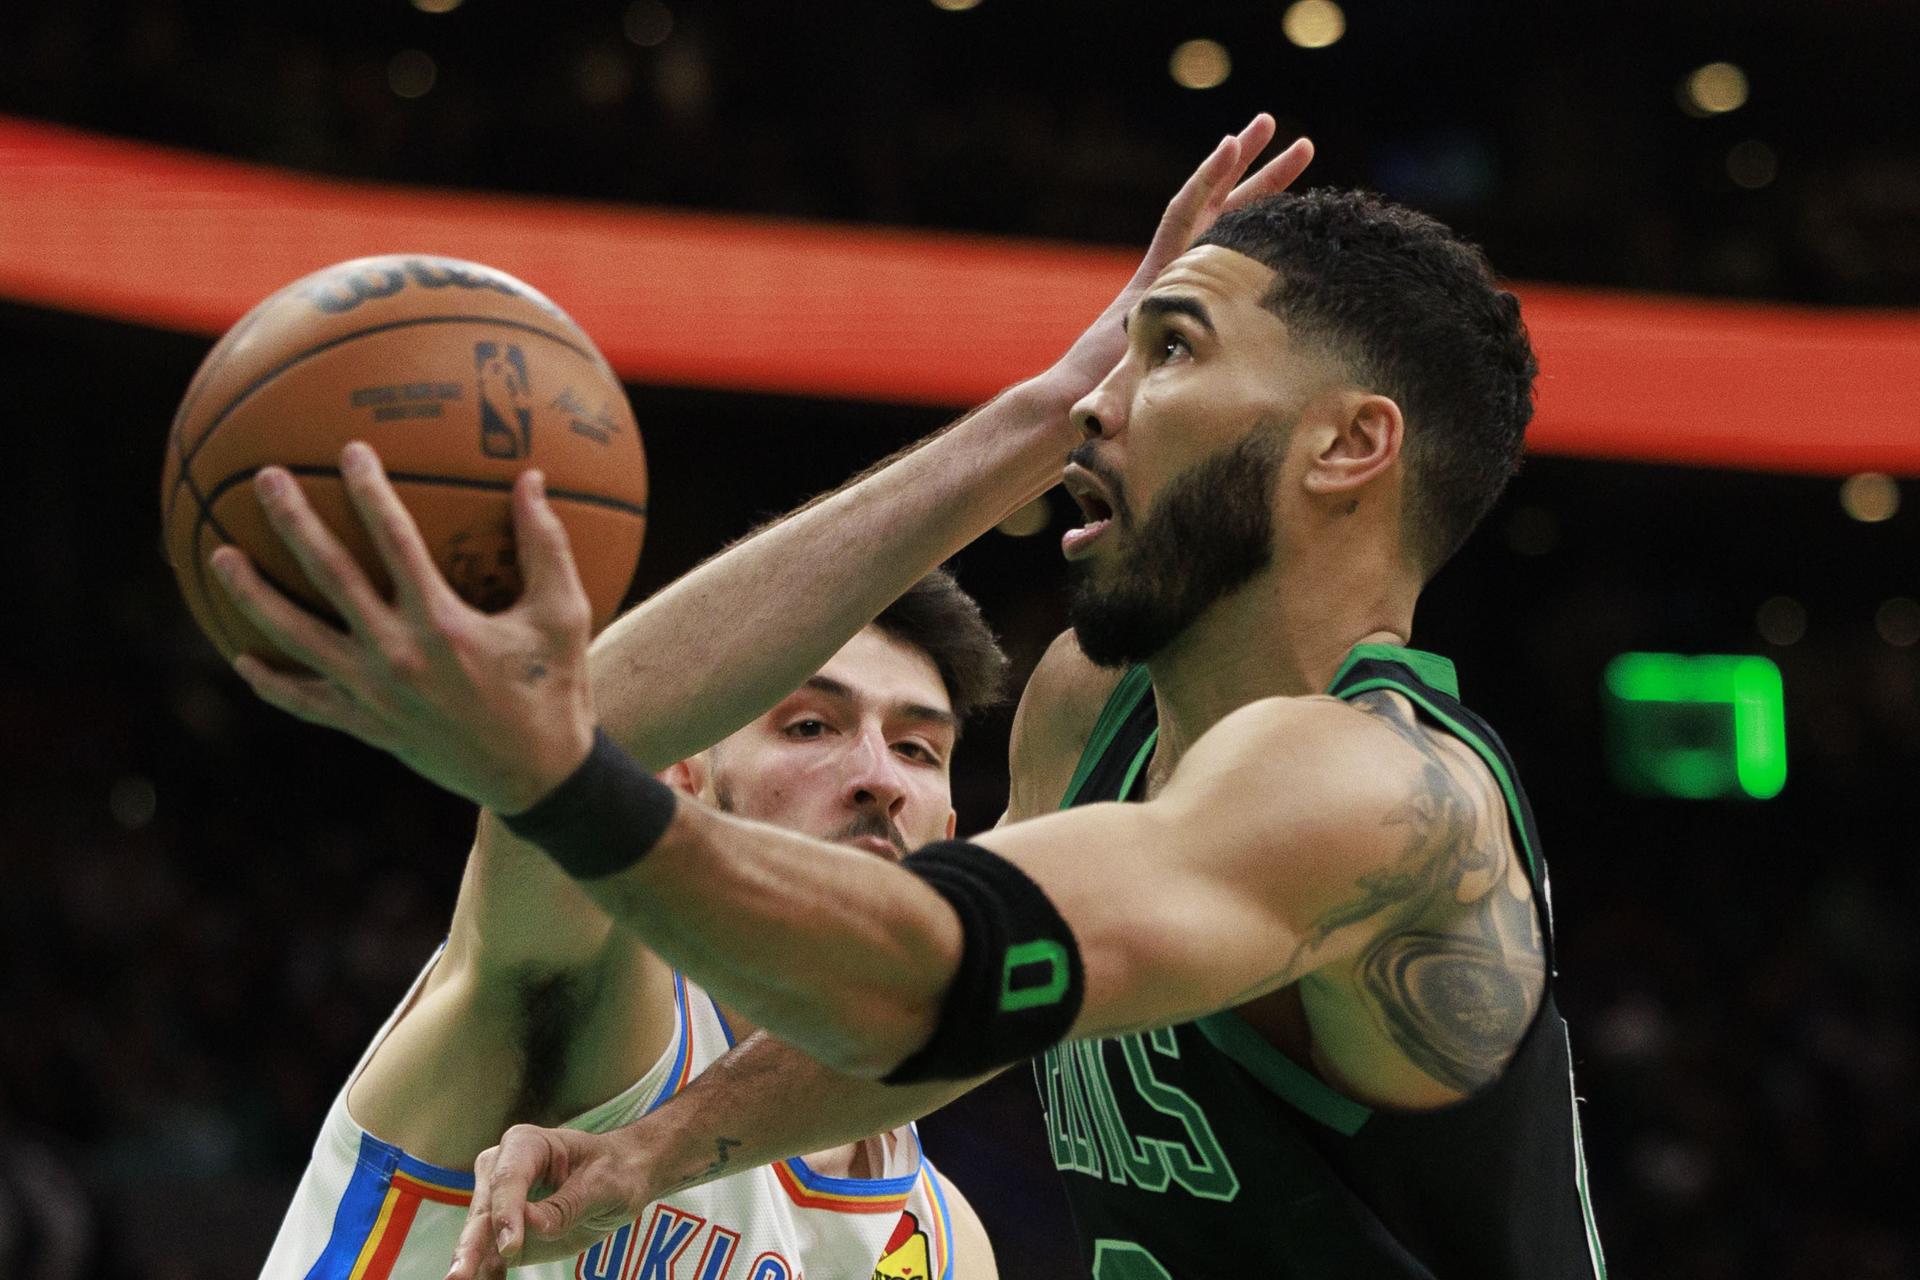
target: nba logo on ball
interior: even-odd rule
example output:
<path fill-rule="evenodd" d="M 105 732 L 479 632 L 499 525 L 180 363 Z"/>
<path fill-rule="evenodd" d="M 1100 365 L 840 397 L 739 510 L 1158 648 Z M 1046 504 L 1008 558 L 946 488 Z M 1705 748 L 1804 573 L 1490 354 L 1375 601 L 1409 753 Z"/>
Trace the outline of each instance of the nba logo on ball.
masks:
<path fill-rule="evenodd" d="M 508 497 L 518 471 L 536 461 L 549 482 L 549 498 L 569 533 L 597 629 L 612 619 L 630 584 L 646 527 L 647 477 L 640 436 L 619 380 L 585 333 L 531 286 L 484 264 L 413 254 L 360 258 L 326 267 L 275 292 L 250 311 L 215 346 L 195 375 L 171 426 L 161 482 L 161 514 L 169 561 L 196 621 L 227 657 L 250 652 L 291 671 L 299 664 L 273 647 L 215 585 L 206 568 L 209 553 L 224 542 L 237 545 L 303 606 L 326 614 L 328 605 L 267 519 L 249 481 L 267 463 L 291 467 L 318 516 L 340 536 L 379 585 L 386 577 L 338 472 L 341 449 L 350 439 L 374 442 L 436 565 L 464 598 L 484 610 L 505 607 L 520 590 Z M 470 394 L 480 410 L 474 418 L 462 414 Z"/>
<path fill-rule="evenodd" d="M 532 417 L 531 389 L 525 358 L 517 345 L 478 341 L 474 347 L 480 411 L 481 447 L 484 456 L 505 459 L 523 458 L 529 455 Z"/>

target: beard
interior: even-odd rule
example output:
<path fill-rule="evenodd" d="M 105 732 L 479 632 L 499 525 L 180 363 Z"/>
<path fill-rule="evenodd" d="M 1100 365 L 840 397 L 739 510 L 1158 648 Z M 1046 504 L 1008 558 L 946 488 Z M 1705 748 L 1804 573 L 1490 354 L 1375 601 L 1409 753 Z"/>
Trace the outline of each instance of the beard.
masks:
<path fill-rule="evenodd" d="M 1239 442 L 1187 468 L 1169 483 L 1137 528 L 1116 477 L 1096 463 L 1089 444 L 1078 447 L 1071 458 L 1104 480 L 1113 496 L 1113 519 L 1125 541 L 1102 576 L 1098 561 L 1073 562 L 1068 617 L 1083 653 L 1100 667 L 1119 668 L 1142 662 L 1161 652 L 1217 600 L 1242 587 L 1273 559 L 1273 488 L 1291 428 L 1262 423 Z"/>

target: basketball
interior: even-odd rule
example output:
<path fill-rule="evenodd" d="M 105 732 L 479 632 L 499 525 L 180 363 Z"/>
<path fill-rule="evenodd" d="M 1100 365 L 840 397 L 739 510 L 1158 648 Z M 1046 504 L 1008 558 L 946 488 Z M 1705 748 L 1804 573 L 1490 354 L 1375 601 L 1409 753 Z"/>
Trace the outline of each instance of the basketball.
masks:
<path fill-rule="evenodd" d="M 294 665 L 257 631 L 211 578 L 206 559 L 222 543 L 238 545 L 282 592 L 324 616 L 333 616 L 270 525 L 248 483 L 263 465 L 287 467 L 315 509 L 385 593 L 391 584 L 347 496 L 338 468 L 341 447 L 357 438 L 373 446 L 447 580 L 470 604 L 491 612 L 512 604 L 520 588 L 508 499 L 515 476 L 533 466 L 545 472 L 549 502 L 566 527 L 597 630 L 612 619 L 630 583 L 644 537 L 648 485 L 642 443 L 621 383 L 590 340 L 561 310 L 533 288 L 495 269 L 454 259 L 404 254 L 345 261 L 293 282 L 259 304 L 222 337 L 194 375 L 171 427 L 161 488 L 165 551 L 195 620 L 226 658 L 249 652 L 282 667 Z"/>

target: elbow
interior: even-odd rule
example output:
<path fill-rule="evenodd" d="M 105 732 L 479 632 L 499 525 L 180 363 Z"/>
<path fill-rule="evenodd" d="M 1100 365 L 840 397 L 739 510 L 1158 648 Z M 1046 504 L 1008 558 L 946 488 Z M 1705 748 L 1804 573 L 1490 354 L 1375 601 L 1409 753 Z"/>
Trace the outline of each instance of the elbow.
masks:
<path fill-rule="evenodd" d="M 939 1000 L 927 1001 L 878 997 L 869 991 L 851 999 L 824 1019 L 826 1034 L 815 1037 L 816 1043 L 806 1047 L 822 1064 L 845 1076 L 872 1081 L 883 1080 L 932 1038 L 939 1014 Z"/>
<path fill-rule="evenodd" d="M 960 970 L 964 943 L 958 915 L 930 887 L 922 885 L 914 898 L 915 909 L 896 916 L 879 944 L 864 951 L 869 967 L 847 975 L 829 1016 L 833 1032 L 819 1060 L 841 1073 L 866 1080 L 883 1080 L 933 1040 L 942 1020 L 950 992 Z"/>
<path fill-rule="evenodd" d="M 891 1060 L 871 1047 L 857 1044 L 845 1044 L 828 1053 L 818 1055 L 822 1064 L 839 1074 L 856 1079 L 873 1082 L 883 1081 L 906 1056 Z"/>

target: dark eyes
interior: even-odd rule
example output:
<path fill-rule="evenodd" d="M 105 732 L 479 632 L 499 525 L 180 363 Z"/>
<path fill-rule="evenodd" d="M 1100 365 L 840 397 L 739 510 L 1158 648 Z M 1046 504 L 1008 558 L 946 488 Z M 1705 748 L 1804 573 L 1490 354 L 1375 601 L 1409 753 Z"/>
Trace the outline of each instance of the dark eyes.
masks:
<path fill-rule="evenodd" d="M 1161 332 L 1155 339 L 1153 353 L 1154 364 L 1164 363 L 1178 356 L 1192 356 L 1191 348 L 1185 338 L 1176 330 L 1169 328 Z"/>
<path fill-rule="evenodd" d="M 781 732 L 789 738 L 805 740 L 818 738 L 829 732 L 831 726 L 826 722 L 816 718 L 806 718 L 787 725 Z M 936 765 L 940 763 L 939 756 L 932 749 L 917 741 L 903 740 L 892 745 L 893 749 L 905 757 L 923 763 Z"/>

